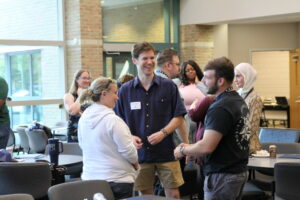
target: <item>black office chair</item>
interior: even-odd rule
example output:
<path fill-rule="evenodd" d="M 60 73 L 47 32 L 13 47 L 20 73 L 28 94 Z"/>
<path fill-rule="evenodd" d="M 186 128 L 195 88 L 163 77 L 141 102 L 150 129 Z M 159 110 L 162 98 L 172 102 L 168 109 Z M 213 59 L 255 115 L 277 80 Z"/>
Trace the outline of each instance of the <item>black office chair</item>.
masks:
<path fill-rule="evenodd" d="M 17 193 L 24 193 L 32 195 L 36 199 L 42 198 L 46 196 L 48 189 L 51 185 L 51 180 L 52 178 L 49 164 L 40 162 L 30 163 L 6 162 L 0 162 L 0 195 L 12 194 Z"/>
<path fill-rule="evenodd" d="M 276 163 L 275 166 L 275 188 L 276 186 L 275 198 L 278 197 L 282 199 L 291 200 L 299 200 L 300 198 L 299 186 L 300 174 L 300 163 Z"/>
<path fill-rule="evenodd" d="M 93 195 L 96 193 L 102 193 L 107 200 L 114 200 L 114 198 L 113 193 L 109 184 L 104 180 L 86 180 L 84 181 L 77 181 L 59 184 L 53 186 L 49 188 L 48 193 L 49 200 L 78 200 L 89 199 L 93 199 Z"/>

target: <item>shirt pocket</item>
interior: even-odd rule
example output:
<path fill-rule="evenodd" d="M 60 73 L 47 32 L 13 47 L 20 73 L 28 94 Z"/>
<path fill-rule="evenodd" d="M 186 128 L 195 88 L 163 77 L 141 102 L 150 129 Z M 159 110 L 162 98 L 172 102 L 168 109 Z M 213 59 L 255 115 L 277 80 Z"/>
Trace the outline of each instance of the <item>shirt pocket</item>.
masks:
<path fill-rule="evenodd" d="M 171 98 L 166 96 L 158 96 L 157 98 L 156 96 L 154 107 L 157 112 L 157 114 L 159 117 L 163 117 L 172 116 L 172 109 Z"/>

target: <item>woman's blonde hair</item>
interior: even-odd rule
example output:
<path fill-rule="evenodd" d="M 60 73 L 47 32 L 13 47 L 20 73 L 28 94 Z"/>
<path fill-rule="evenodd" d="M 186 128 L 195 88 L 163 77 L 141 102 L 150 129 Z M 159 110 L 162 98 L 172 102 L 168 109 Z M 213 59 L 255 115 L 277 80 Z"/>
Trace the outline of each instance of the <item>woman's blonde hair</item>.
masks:
<path fill-rule="evenodd" d="M 87 70 L 81 69 L 79 70 L 74 73 L 74 77 L 70 88 L 69 93 L 73 94 L 74 95 L 78 95 L 77 92 L 79 85 L 78 87 L 78 83 L 77 81 L 80 77 L 82 73 L 87 72 L 90 76 L 90 74 Z"/>
<path fill-rule="evenodd" d="M 99 77 L 93 81 L 91 85 L 88 89 L 84 90 L 79 98 L 80 104 L 84 103 L 82 102 L 91 101 L 96 102 L 100 101 L 101 95 L 103 91 L 110 91 L 111 88 L 111 84 L 116 84 L 116 82 L 112 79 L 103 77 Z"/>

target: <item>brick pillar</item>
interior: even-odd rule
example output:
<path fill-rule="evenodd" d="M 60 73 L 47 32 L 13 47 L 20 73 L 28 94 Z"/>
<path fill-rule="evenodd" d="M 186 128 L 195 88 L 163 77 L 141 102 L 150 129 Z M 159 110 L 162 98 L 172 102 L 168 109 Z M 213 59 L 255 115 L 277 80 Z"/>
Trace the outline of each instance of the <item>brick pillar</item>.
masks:
<path fill-rule="evenodd" d="M 67 43 L 66 50 L 66 56 L 67 64 L 66 68 L 67 78 L 67 87 L 70 87 L 74 72 L 81 68 L 86 69 L 91 72 L 93 79 L 101 75 L 102 75 L 103 50 L 102 31 L 102 20 L 100 0 L 65 0 L 65 35 Z"/>
<path fill-rule="evenodd" d="M 180 45 L 180 49 L 181 61 L 185 61 L 189 59 L 195 60 L 203 70 L 203 67 L 207 62 L 213 58 L 213 50 L 214 46 L 213 39 L 213 26 L 201 25 L 181 25 L 180 28 L 180 41 L 181 41 Z"/>

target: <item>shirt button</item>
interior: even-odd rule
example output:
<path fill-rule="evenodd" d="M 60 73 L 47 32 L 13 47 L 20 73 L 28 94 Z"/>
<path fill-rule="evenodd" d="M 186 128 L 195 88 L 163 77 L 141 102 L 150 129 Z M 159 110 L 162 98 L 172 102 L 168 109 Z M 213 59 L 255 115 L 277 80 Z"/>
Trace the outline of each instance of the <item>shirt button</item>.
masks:
<path fill-rule="evenodd" d="M 149 103 L 146 103 L 146 106 L 149 106 Z"/>
<path fill-rule="evenodd" d="M 146 117 L 149 117 L 149 114 L 146 114 Z"/>
<path fill-rule="evenodd" d="M 147 128 L 149 128 L 149 125 L 146 125 Z"/>
<path fill-rule="evenodd" d="M 147 95 L 149 95 L 147 91 L 146 94 Z"/>

